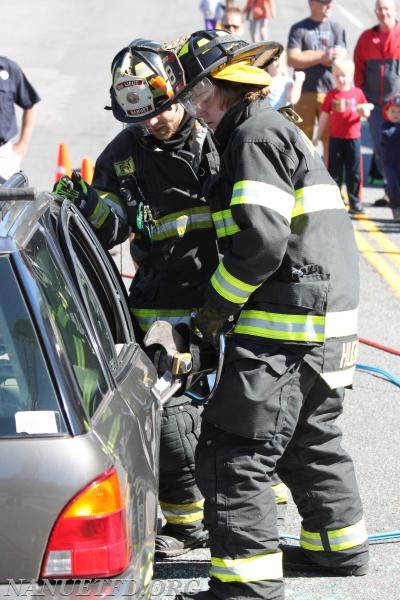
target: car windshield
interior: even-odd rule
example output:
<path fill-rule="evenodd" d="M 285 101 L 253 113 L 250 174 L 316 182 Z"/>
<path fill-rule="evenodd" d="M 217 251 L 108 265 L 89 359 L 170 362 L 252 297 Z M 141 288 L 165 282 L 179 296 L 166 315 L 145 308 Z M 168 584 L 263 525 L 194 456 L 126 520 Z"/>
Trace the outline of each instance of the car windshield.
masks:
<path fill-rule="evenodd" d="M 0 279 L 3 292 L 0 298 L 0 437 L 12 437 L 24 435 L 47 434 L 53 435 L 65 432 L 66 428 L 48 370 L 30 316 L 11 267 L 8 257 L 2 256 L 0 260 Z"/>

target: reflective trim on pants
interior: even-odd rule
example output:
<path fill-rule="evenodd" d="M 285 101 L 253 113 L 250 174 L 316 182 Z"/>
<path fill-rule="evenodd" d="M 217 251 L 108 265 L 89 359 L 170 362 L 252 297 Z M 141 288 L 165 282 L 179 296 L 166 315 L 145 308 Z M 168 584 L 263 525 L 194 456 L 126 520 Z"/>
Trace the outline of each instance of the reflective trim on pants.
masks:
<path fill-rule="evenodd" d="M 339 551 L 351 549 L 366 542 L 368 537 L 365 525 L 364 518 L 357 523 L 340 529 L 327 531 L 326 536 L 322 536 L 320 532 L 312 532 L 301 529 L 301 534 L 300 543 L 301 547 L 307 550 L 320 552 L 325 551 Z"/>
<path fill-rule="evenodd" d="M 281 482 L 271 486 L 273 492 L 274 492 L 276 504 L 285 503 L 288 501 L 288 489 L 286 485 Z"/>
<path fill-rule="evenodd" d="M 273 553 L 262 554 L 245 558 L 235 559 L 211 557 L 211 567 L 209 573 L 210 576 L 215 578 L 222 582 L 249 582 L 278 579 L 282 578 L 282 552 L 275 552 Z"/>
<path fill-rule="evenodd" d="M 168 524 L 183 525 L 203 520 L 203 510 L 204 500 L 201 499 L 197 501 L 189 504 L 171 504 L 160 501 L 160 507 Z"/>

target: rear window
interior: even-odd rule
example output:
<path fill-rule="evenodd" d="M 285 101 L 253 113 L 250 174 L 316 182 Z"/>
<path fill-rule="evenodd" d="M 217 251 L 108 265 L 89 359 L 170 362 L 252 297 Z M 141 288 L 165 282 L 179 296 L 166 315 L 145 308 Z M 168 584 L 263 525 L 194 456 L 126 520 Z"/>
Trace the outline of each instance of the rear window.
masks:
<path fill-rule="evenodd" d="M 0 297 L 0 437 L 12 437 L 28 435 L 52 435 L 66 432 L 66 426 L 59 408 L 56 394 L 31 319 L 8 258 L 3 256 L 0 260 L 0 278 L 2 289 Z"/>

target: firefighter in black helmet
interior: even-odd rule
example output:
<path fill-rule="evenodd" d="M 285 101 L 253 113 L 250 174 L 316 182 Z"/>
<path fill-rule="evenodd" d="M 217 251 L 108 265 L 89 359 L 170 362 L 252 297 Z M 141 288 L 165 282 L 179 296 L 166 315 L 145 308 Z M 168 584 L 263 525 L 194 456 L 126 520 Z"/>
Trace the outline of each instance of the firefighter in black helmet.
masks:
<path fill-rule="evenodd" d="M 273 42 L 238 47 L 235 37 L 220 31 L 202 31 L 192 34 L 177 53 L 187 79 L 175 89 L 185 108 L 204 120 L 213 129 L 222 152 L 220 174 L 207 194 L 223 257 L 205 292 L 205 301 L 193 322 L 193 329 L 201 338 L 214 342 L 228 318 L 235 318 L 233 335 L 218 389 L 203 413 L 201 437 L 196 451 L 196 478 L 205 499 L 204 519 L 210 535 L 211 564 L 209 590 L 194 596 L 200 600 L 256 599 L 279 600 L 284 599 L 283 570 L 293 568 L 342 575 L 365 575 L 368 567 L 368 539 L 352 460 L 341 446 L 341 433 L 335 422 L 342 411 L 344 388 L 352 384 L 357 353 L 357 312 L 359 297 L 358 255 L 350 220 L 335 182 L 331 179 L 314 147 L 293 121 L 293 114 L 272 110 L 268 104 L 269 74 L 256 65 L 264 66 L 279 55 L 281 47 Z M 275 470 L 289 487 L 302 519 L 300 546 L 279 546 L 274 499 L 269 483 Z"/>
<path fill-rule="evenodd" d="M 170 64 L 166 73 L 157 51 L 159 46 L 157 42 L 140 39 L 119 51 L 112 63 L 111 105 L 114 117 L 127 125 L 107 146 L 96 161 L 93 183 L 89 186 L 75 173 L 71 179 L 62 178 L 54 189 L 61 196 L 72 198 L 90 223 L 105 247 L 110 248 L 126 239 L 131 231 L 135 234 L 130 250 L 138 267 L 129 292 L 129 302 L 139 342 L 155 320 L 162 319 L 172 323 L 190 323 L 190 313 L 204 302 L 203 290 L 218 262 L 216 238 L 209 210 L 201 191 L 202 181 L 218 171 L 219 159 L 211 134 L 205 126 L 188 114 L 180 104 L 170 104 L 173 97 L 172 81 L 179 77 Z M 207 545 L 207 535 L 203 527 L 203 500 L 194 478 L 194 453 L 200 426 L 201 409 L 193 405 L 186 396 L 180 396 L 163 408 L 161 433 L 159 502 L 167 523 L 156 539 L 156 556 L 162 558 L 180 555 L 193 548 Z"/>

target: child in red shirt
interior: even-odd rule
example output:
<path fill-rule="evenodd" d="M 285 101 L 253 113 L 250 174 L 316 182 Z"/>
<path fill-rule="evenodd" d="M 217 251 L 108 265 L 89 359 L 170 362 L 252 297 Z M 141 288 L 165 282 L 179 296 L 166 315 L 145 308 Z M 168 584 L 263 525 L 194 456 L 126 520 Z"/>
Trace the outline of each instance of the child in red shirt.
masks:
<path fill-rule="evenodd" d="M 361 117 L 368 118 L 373 107 L 366 99 L 362 90 L 354 86 L 353 82 L 354 70 L 354 62 L 348 59 L 337 59 L 332 66 L 332 72 L 337 86 L 328 92 L 322 105 L 316 136 L 313 141 L 316 146 L 321 139 L 329 122 L 329 149 L 328 170 L 340 188 L 343 182 L 345 182 L 350 205 L 349 212 L 353 214 L 365 212 L 361 203 Z"/>

